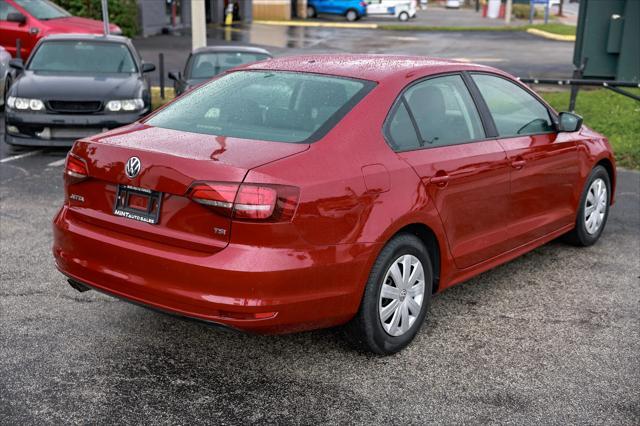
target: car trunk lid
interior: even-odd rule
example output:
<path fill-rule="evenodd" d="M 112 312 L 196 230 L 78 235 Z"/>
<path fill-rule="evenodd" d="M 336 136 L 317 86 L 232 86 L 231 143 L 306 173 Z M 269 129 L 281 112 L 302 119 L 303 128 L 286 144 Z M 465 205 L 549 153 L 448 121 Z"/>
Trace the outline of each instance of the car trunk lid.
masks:
<path fill-rule="evenodd" d="M 242 182 L 248 170 L 306 150 L 310 146 L 303 144 L 268 142 L 190 133 L 153 127 L 142 124 L 134 124 L 129 126 L 79 141 L 74 145 L 73 153 L 86 161 L 89 179 L 70 184 L 67 188 L 71 213 L 85 221 L 137 237 L 202 251 L 214 252 L 226 247 L 230 238 L 231 220 L 188 198 L 189 188 L 196 182 Z M 158 223 L 152 224 L 114 213 L 118 187 L 139 188 L 161 193 Z M 133 177 L 128 176 L 125 169 L 128 160 L 135 156 L 140 162 L 139 172 Z M 144 193 L 135 192 L 144 199 Z"/>

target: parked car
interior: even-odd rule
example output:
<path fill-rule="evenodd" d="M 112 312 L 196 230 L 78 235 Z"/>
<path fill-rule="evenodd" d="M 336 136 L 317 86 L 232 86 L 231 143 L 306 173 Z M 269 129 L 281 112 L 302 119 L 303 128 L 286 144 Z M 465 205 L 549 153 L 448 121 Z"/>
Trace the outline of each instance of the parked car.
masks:
<path fill-rule="evenodd" d="M 40 39 L 51 34 L 66 33 L 79 33 L 102 34 L 104 29 L 103 22 L 91 19 L 73 16 L 61 7 L 48 0 L 1 0 L 0 5 L 0 43 L 12 56 L 16 58 L 16 40 L 21 39 L 21 58 L 27 59 L 33 48 Z M 115 35 L 123 34 L 118 25 L 110 24 L 110 32 Z"/>
<path fill-rule="evenodd" d="M 614 155 L 606 138 L 583 125 L 580 116 L 556 112 L 535 93 L 512 76 L 490 67 L 424 57 L 363 55 L 314 55 L 272 59 L 236 69 L 195 89 L 137 123 L 76 142 L 66 161 L 64 202 L 54 221 L 54 254 L 57 267 L 77 290 L 95 289 L 149 307 L 235 329 L 264 333 L 283 333 L 345 324 L 353 342 L 381 355 L 396 352 L 411 342 L 423 323 L 432 295 L 562 236 L 577 245 L 593 245 L 602 234 L 613 199 L 616 179 Z"/>
<path fill-rule="evenodd" d="M 416 0 L 367 0 L 367 16 L 384 17 L 393 17 L 403 22 L 416 17 Z"/>
<path fill-rule="evenodd" d="M 196 49 L 188 57 L 184 70 L 184 74 L 177 72 L 169 72 L 168 77 L 174 81 L 174 87 L 176 95 L 182 94 L 185 91 L 204 82 L 217 75 L 227 70 L 240 65 L 272 58 L 271 53 L 262 48 L 245 46 L 209 46 Z"/>
<path fill-rule="evenodd" d="M 11 55 L 2 47 L 0 45 L 0 107 L 4 108 L 8 91 L 12 83 L 12 71 L 9 63 L 11 59 Z"/>
<path fill-rule="evenodd" d="M 446 0 L 445 3 L 445 8 L 452 9 L 458 9 L 460 8 L 462 4 L 461 0 Z"/>
<path fill-rule="evenodd" d="M 154 70 L 156 66 L 141 61 L 130 40 L 121 36 L 80 35 L 52 35 L 40 40 L 25 65 L 18 59 L 13 59 L 10 64 L 17 69 L 18 75 L 9 92 L 5 113 L 5 141 L 11 145 L 70 146 L 76 139 L 134 122 L 151 110 L 149 83 L 143 74 Z"/>
<path fill-rule="evenodd" d="M 367 3 L 362 0 L 309 0 L 307 4 L 307 17 L 312 18 L 325 14 L 330 15 L 337 15 L 344 16 L 348 22 L 353 22 L 367 15 Z"/>

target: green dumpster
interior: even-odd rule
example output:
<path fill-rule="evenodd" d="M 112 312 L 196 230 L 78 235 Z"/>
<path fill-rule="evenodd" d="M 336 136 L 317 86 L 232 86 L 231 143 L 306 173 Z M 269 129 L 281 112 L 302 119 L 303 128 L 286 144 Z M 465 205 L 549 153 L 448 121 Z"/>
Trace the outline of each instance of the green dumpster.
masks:
<path fill-rule="evenodd" d="M 578 68 L 586 64 L 582 73 L 582 78 L 615 80 L 619 81 L 640 82 L 640 0 L 581 0 L 579 11 L 576 39 L 574 50 L 574 65 Z"/>

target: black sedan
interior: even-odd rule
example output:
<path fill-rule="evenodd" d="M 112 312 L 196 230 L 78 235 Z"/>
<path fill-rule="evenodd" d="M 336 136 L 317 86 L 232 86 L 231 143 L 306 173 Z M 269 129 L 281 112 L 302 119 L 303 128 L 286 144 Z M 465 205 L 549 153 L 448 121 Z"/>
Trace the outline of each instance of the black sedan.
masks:
<path fill-rule="evenodd" d="M 273 58 L 270 52 L 262 48 L 246 46 L 208 46 L 196 49 L 190 54 L 185 65 L 184 74 L 177 72 L 170 72 L 168 75 L 170 79 L 174 80 L 174 87 L 177 96 L 185 91 L 229 69 L 245 64 Z"/>
<path fill-rule="evenodd" d="M 155 65 L 142 62 L 130 40 L 120 36 L 78 35 L 53 35 L 42 39 L 35 47 L 26 64 L 17 59 L 11 61 L 12 67 L 16 68 L 19 75 L 9 91 L 5 116 L 5 141 L 11 145 L 60 146 L 69 146 L 77 139 L 134 122 L 151 110 L 151 99 L 149 85 L 144 73 L 155 70 Z"/>

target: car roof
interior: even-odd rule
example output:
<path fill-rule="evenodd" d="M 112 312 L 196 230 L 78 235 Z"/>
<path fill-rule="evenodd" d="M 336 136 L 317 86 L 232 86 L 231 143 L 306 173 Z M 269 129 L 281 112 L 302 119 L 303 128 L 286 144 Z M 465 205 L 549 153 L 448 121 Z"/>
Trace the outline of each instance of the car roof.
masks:
<path fill-rule="evenodd" d="M 264 54 L 270 56 L 272 56 L 268 50 L 259 47 L 249 46 L 239 46 L 217 45 L 212 46 L 207 46 L 198 48 L 193 51 L 193 54 L 207 53 L 230 52 L 252 53 L 259 54 Z"/>
<path fill-rule="evenodd" d="M 63 34 L 52 34 L 45 37 L 40 40 L 43 41 L 63 40 L 82 41 L 104 41 L 109 42 L 130 43 L 130 39 L 126 37 L 118 35 L 91 34 L 71 33 L 65 33 Z"/>
<path fill-rule="evenodd" d="M 397 55 L 359 54 L 327 54 L 323 55 L 305 55 L 274 58 L 269 61 L 254 63 L 238 69 L 271 70 L 276 70 L 315 73 L 370 80 L 378 82 L 399 77 L 409 77 L 413 75 L 427 75 L 445 72 L 481 70 L 493 72 L 504 75 L 509 75 L 492 67 L 447 59 L 419 56 Z"/>

